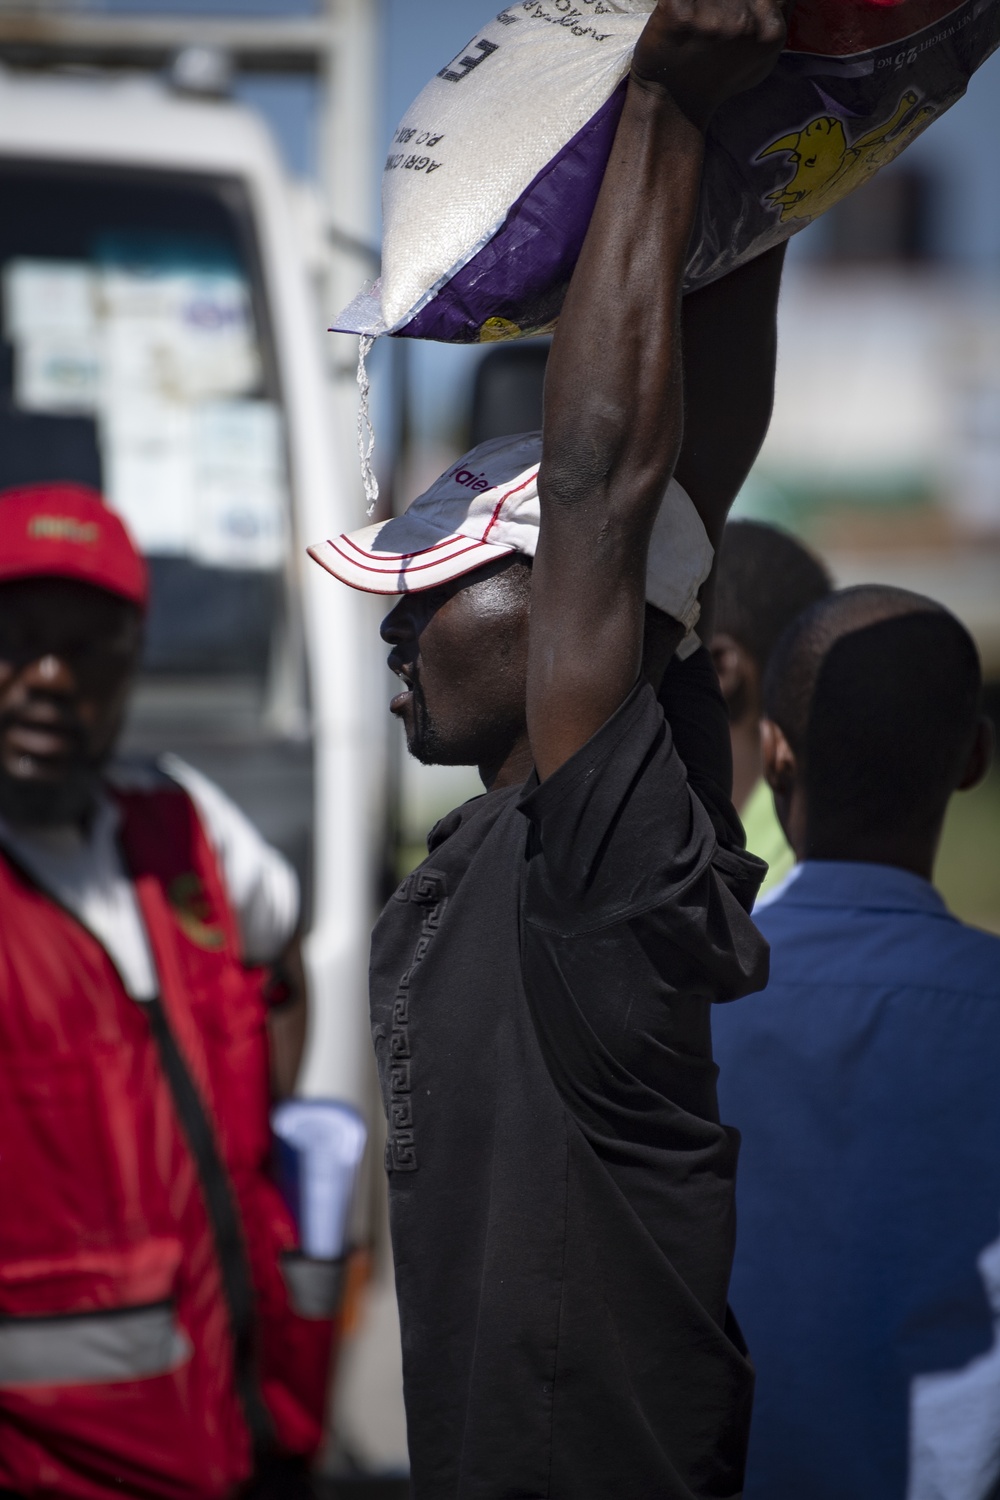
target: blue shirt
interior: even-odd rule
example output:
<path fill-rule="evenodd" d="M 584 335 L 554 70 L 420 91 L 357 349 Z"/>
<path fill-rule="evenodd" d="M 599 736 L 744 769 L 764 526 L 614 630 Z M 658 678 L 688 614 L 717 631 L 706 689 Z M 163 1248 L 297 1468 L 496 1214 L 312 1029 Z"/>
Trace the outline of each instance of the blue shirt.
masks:
<path fill-rule="evenodd" d="M 962 1369 L 993 1345 L 993 1319 L 976 1258 L 997 1238 L 1000 1219 L 1000 939 L 960 924 L 927 881 L 899 869 L 868 864 L 816 861 L 799 866 L 754 915 L 773 952 L 767 990 L 716 1010 L 713 1023 L 722 1117 L 744 1135 L 737 1183 L 738 1243 L 730 1298 L 758 1372 L 745 1500 L 905 1500 L 914 1377 Z"/>

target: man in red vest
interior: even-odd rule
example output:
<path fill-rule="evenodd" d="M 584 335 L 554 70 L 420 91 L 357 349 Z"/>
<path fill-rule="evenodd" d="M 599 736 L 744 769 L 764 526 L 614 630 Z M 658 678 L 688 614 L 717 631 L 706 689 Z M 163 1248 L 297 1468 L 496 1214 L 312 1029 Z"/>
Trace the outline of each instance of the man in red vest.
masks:
<path fill-rule="evenodd" d="M 23 1497 L 224 1497 L 256 1477 L 266 1493 L 292 1494 L 320 1438 L 334 1322 L 316 1297 L 316 1268 L 299 1254 L 295 1227 L 269 1177 L 269 1057 L 267 999 L 276 966 L 285 974 L 281 1086 L 291 1088 L 304 1023 L 304 992 L 297 955 L 298 894 L 294 874 L 218 789 L 178 761 L 130 772 L 111 763 L 140 649 L 147 590 L 146 568 L 122 523 L 92 491 L 59 483 L 0 494 L 0 1492 Z"/>

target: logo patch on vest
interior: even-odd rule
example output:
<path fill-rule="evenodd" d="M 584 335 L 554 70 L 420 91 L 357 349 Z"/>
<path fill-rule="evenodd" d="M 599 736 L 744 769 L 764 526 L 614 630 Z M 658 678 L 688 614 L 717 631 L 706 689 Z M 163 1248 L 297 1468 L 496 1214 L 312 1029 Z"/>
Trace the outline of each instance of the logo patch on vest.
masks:
<path fill-rule="evenodd" d="M 197 946 L 206 951 L 217 952 L 225 946 L 225 935 L 221 926 L 214 918 L 214 912 L 200 877 L 194 871 L 177 876 L 170 884 L 167 891 L 168 900 L 186 937 Z"/>

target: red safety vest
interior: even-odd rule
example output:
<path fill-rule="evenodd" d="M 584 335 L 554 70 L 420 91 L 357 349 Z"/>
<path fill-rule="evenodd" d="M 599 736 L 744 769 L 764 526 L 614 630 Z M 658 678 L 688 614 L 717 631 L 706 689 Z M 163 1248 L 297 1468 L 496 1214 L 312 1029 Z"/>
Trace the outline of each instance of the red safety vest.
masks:
<path fill-rule="evenodd" d="M 103 945 L 6 857 L 0 854 L 0 1489 L 85 1500 L 227 1496 L 252 1472 L 255 1451 L 310 1455 L 320 1441 L 334 1325 L 324 1300 L 327 1269 L 298 1257 L 295 1227 L 269 1176 L 268 1054 L 261 974 L 241 966 L 237 932 L 216 859 L 187 794 L 169 784 L 121 795 L 123 853 L 134 882 L 160 981 L 160 1001 L 150 1006 L 131 999 Z"/>

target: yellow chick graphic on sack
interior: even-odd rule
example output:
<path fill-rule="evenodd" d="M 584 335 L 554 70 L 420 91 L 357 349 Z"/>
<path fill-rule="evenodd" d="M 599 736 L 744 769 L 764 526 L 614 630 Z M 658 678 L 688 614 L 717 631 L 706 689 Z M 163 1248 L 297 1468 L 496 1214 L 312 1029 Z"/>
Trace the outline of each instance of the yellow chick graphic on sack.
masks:
<path fill-rule="evenodd" d="M 757 160 L 786 152 L 795 173 L 784 186 L 766 194 L 766 201 L 780 208 L 780 222 L 814 219 L 893 159 L 937 111 L 928 105 L 917 109 L 918 95 L 911 90 L 904 94 L 888 120 L 849 143 L 844 120 L 830 114 L 817 117 L 800 130 L 778 138 L 758 154 Z"/>

